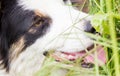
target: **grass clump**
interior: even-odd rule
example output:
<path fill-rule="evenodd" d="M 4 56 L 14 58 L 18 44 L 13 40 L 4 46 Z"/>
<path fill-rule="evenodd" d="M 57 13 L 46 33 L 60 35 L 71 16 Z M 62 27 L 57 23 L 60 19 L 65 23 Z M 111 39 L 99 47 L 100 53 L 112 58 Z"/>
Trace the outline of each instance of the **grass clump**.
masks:
<path fill-rule="evenodd" d="M 119 76 L 120 74 L 120 39 L 119 41 L 120 35 L 120 1 L 118 0 L 100 0 L 98 3 L 97 1 L 95 2 L 98 7 L 96 8 L 99 9 L 95 14 L 97 14 L 98 17 L 96 17 L 98 18 L 93 20 L 93 25 L 94 23 L 96 30 L 97 28 L 97 31 L 102 33 L 102 38 L 104 38 L 110 41 L 107 42 L 107 43 L 109 42 L 111 46 L 109 48 L 107 45 L 103 45 L 107 48 L 106 52 L 107 50 L 108 57 L 108 61 L 106 65 L 106 69 L 108 70 L 108 75 L 111 76 Z M 107 41 L 103 42 L 101 43 L 105 43 Z"/>

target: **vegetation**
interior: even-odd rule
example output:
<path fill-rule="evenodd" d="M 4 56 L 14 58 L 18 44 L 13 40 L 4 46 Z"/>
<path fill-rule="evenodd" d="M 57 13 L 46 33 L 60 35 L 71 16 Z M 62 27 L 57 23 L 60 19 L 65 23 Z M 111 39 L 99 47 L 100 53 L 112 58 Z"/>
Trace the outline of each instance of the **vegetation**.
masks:
<path fill-rule="evenodd" d="M 85 33 L 87 34 L 96 40 L 94 42 L 97 44 L 103 45 L 105 48 L 106 53 L 107 51 L 107 63 L 104 65 L 99 67 L 97 64 L 97 62 L 95 63 L 95 67 L 91 69 L 87 69 L 83 68 L 79 65 L 80 60 L 78 60 L 75 62 L 74 63 L 70 61 L 61 62 L 59 63 L 57 62 L 50 56 L 45 60 L 43 66 L 35 75 L 36 76 L 60 76 L 62 75 L 58 75 L 60 74 L 56 72 L 56 70 L 63 68 L 67 70 L 68 70 L 66 76 L 120 76 L 120 0 L 89 0 L 90 12 L 88 13 L 93 14 L 94 17 L 92 21 L 92 24 L 97 31 L 98 32 L 102 34 L 101 36 L 89 34 L 90 33 Z"/>

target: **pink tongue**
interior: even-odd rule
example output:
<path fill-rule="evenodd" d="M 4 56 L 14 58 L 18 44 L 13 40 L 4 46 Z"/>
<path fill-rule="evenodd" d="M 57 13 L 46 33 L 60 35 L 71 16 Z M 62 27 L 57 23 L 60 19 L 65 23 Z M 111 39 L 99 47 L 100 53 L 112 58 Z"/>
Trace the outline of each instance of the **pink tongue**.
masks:
<path fill-rule="evenodd" d="M 96 53 L 92 53 L 84 57 L 86 58 L 83 59 L 85 63 L 95 63 L 96 59 L 98 64 L 99 66 L 100 64 L 100 66 L 106 63 L 106 54 L 103 47 L 102 46 L 99 46 L 99 48 L 98 46 L 96 50 L 97 58 L 94 57 L 96 57 L 95 54 Z M 78 58 L 82 57 L 86 54 L 85 50 L 84 52 L 70 53 L 63 53 L 65 54 L 64 58 L 71 60 L 74 60 Z"/>
<path fill-rule="evenodd" d="M 96 54 L 98 55 L 96 56 L 95 57 L 95 53 L 89 55 L 85 57 L 84 61 L 87 63 L 95 63 L 96 60 L 98 64 L 101 65 L 105 64 L 106 62 L 106 54 L 103 48 L 102 47 L 98 47 L 100 48 L 97 48 Z M 96 57 L 98 58 L 95 58 Z"/>

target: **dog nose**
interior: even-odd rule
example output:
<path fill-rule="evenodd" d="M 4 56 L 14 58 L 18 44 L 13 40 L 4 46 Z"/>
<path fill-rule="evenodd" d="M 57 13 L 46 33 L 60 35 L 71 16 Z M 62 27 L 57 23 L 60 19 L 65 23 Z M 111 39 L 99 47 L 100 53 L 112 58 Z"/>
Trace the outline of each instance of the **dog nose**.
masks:
<path fill-rule="evenodd" d="M 91 21 L 85 21 L 84 30 L 86 32 L 90 33 L 94 33 L 95 35 L 96 31 L 92 26 L 90 22 Z"/>

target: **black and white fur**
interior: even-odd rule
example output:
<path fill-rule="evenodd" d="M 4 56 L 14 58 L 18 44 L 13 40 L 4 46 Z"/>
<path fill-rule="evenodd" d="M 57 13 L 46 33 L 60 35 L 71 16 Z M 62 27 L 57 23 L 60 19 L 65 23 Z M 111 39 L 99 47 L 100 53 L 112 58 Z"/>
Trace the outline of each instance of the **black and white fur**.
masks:
<path fill-rule="evenodd" d="M 79 11 L 75 9 L 71 6 L 68 5 L 71 4 L 70 0 L 3 0 L 1 1 L 2 5 L 2 12 L 0 30 L 0 61 L 1 65 L 0 76 L 6 76 L 4 75 L 13 76 L 33 76 L 34 72 L 40 69 L 43 59 L 44 61 L 44 57 L 43 53 L 46 51 L 53 49 L 57 51 L 68 52 L 75 52 L 83 50 L 93 44 L 93 42 L 89 37 L 85 35 L 84 31 L 91 32 L 92 32 L 92 28 L 90 24 L 91 17 L 89 15 Z M 6 70 L 7 72 L 4 71 Z"/>

